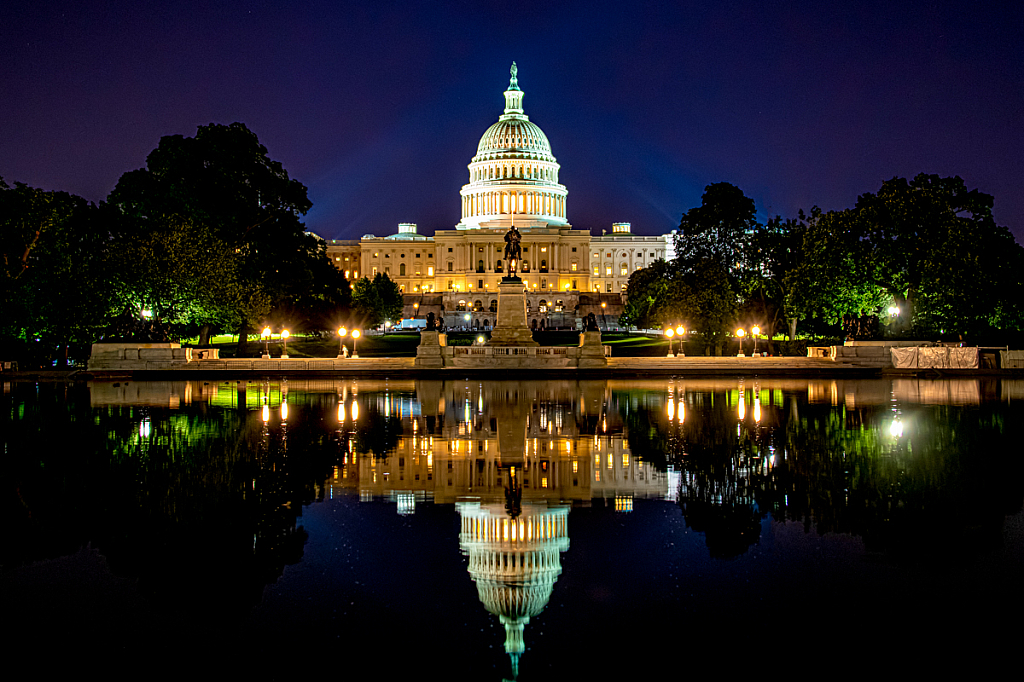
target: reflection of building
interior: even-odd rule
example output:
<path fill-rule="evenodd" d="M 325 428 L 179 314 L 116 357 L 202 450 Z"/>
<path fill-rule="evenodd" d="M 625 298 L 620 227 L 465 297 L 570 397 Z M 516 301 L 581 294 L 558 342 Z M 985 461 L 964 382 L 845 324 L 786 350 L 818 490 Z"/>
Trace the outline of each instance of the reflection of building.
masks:
<path fill-rule="evenodd" d="M 461 189 L 461 221 L 451 230 L 436 230 L 434 238 L 419 235 L 415 223 L 401 223 L 396 234 L 380 237 L 369 234 L 358 240 L 327 241 L 329 257 L 351 279 L 385 273 L 401 287 L 406 297 L 405 318 L 424 317 L 434 306 L 443 307 L 446 325 L 491 328 L 496 320 L 497 284 L 508 271 L 504 258 L 504 235 L 513 223 L 522 234 L 522 259 L 520 273 L 527 290 L 528 322 L 532 328 L 576 326 L 577 320 L 590 312 L 604 313 L 606 324 L 616 325 L 629 274 L 658 260 L 674 258 L 672 236 L 633 236 L 629 222 L 613 222 L 611 234 L 592 237 L 589 229 L 574 229 L 567 219 L 567 189 L 559 181 L 559 168 L 546 135 L 525 113 L 515 67 L 505 96 L 505 111 L 480 139 L 477 152 L 468 166 L 469 182 Z M 442 294 L 441 302 L 428 295 L 432 293 Z"/>
<path fill-rule="evenodd" d="M 567 529 L 568 505 L 550 507 L 546 504 L 524 503 L 518 516 L 510 517 L 502 504 L 483 504 L 478 501 L 465 501 L 456 505 L 461 517 L 460 548 L 469 558 L 468 572 L 476 583 L 479 596 L 486 609 L 498 617 L 506 632 L 505 649 L 512 661 L 513 672 L 518 673 L 518 658 L 525 650 L 523 631 L 526 624 L 543 610 L 550 598 L 554 584 L 561 571 L 560 556 L 569 546 Z"/>

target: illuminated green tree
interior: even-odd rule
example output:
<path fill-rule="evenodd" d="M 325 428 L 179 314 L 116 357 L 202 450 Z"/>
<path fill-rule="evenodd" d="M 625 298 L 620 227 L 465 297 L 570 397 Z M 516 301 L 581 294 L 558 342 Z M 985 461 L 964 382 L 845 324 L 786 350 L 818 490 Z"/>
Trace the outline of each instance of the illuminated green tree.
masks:
<path fill-rule="evenodd" d="M 372 280 L 364 277 L 356 282 L 352 294 L 352 302 L 355 314 L 362 325 L 366 328 L 370 328 L 378 326 L 387 320 L 396 321 L 401 317 L 404 304 L 402 293 L 398 285 L 385 274 L 378 273 Z"/>

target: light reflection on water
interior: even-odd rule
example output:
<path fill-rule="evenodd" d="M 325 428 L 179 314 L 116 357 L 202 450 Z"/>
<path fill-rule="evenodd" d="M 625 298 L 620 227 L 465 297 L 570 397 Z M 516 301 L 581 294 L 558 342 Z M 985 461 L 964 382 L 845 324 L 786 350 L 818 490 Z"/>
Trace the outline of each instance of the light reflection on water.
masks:
<path fill-rule="evenodd" d="M 834 615 L 822 604 L 841 600 L 852 615 L 831 627 L 858 629 L 882 598 L 904 597 L 920 632 L 931 632 L 935 585 L 948 584 L 950 566 L 959 571 L 954 602 L 977 618 L 994 618 L 1021 601 L 1020 588 L 999 581 L 1020 566 L 1022 382 L 1003 379 L 794 380 L 745 378 L 663 381 L 433 381 L 93 382 L 88 389 L 5 384 L 5 453 L 17 493 L 5 519 L 12 530 L 3 555 L 5 603 L 36 618 L 66 618 L 65 603 L 11 596 L 27 584 L 46 585 L 30 562 L 71 556 L 87 545 L 105 557 L 112 575 L 138 582 L 131 594 L 146 605 L 126 612 L 91 607 L 116 630 L 121 618 L 213 623 L 244 634 L 243 651 L 299 642 L 327 646 L 340 639 L 370 653 L 388 649 L 363 633 L 429 622 L 404 648 L 432 652 L 440 633 L 460 640 L 460 670 L 537 679 L 574 670 L 607 671 L 617 666 L 602 660 L 609 626 L 628 647 L 672 647 L 680 638 L 712 650 L 721 643 L 695 622 L 731 628 L 748 619 L 769 618 L 792 627 Z"/>

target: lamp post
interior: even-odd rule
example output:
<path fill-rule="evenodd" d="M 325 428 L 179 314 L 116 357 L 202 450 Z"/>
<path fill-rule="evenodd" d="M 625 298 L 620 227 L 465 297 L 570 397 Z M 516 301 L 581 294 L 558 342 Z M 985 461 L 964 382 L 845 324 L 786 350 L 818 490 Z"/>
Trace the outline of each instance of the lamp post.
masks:
<path fill-rule="evenodd" d="M 754 339 L 754 346 L 753 350 L 752 357 L 761 357 L 757 349 L 758 339 L 761 330 L 760 330 L 759 326 L 754 326 L 750 329 Z"/>
<path fill-rule="evenodd" d="M 738 339 L 738 350 L 737 357 L 745 357 L 743 350 L 743 338 L 745 335 L 745 330 L 741 328 L 736 330 L 736 335 Z"/>
<path fill-rule="evenodd" d="M 289 358 L 287 351 L 287 341 L 291 333 L 286 329 L 284 329 L 281 334 L 281 336 L 283 343 L 283 351 L 281 357 L 283 359 Z"/>
<path fill-rule="evenodd" d="M 685 357 L 685 352 L 684 354 L 683 347 L 684 336 L 686 329 L 680 324 L 675 330 L 676 335 L 678 338 L 678 344 L 677 357 Z"/>
<path fill-rule="evenodd" d="M 348 333 L 346 327 L 340 327 L 337 332 L 339 336 L 339 346 L 338 359 L 344 359 L 345 355 L 344 338 Z"/>
<path fill-rule="evenodd" d="M 360 330 L 356 329 L 351 332 L 353 340 L 353 348 L 352 359 L 358 359 L 359 357 L 357 352 L 357 348 L 356 344 L 361 335 Z"/>
<path fill-rule="evenodd" d="M 607 327 L 605 314 L 605 310 L 607 306 L 607 302 L 601 302 L 602 314 L 602 321 L 603 331 L 607 331 Z"/>
<path fill-rule="evenodd" d="M 265 349 L 262 358 L 265 359 L 270 359 L 269 348 L 269 342 L 271 335 L 271 331 L 269 326 L 266 326 L 261 333 L 261 337 L 263 340 L 265 345 Z"/>
<path fill-rule="evenodd" d="M 668 352 L 666 357 L 670 358 L 674 357 L 672 350 L 672 341 L 675 333 L 672 328 L 665 329 L 665 336 L 669 339 L 668 348 Z"/>

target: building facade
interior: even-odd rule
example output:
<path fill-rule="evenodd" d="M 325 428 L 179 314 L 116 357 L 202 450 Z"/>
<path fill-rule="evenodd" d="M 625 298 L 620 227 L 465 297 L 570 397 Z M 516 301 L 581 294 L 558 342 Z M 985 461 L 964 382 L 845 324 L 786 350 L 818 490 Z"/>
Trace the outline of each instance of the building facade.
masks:
<path fill-rule="evenodd" d="M 350 281 L 385 273 L 404 291 L 406 318 L 424 318 L 430 311 L 443 318 L 449 328 L 491 329 L 497 317 L 497 285 L 509 268 L 504 258 L 504 235 L 514 225 L 522 235 L 522 261 L 518 270 L 527 292 L 528 324 L 534 329 L 557 328 L 577 329 L 588 313 L 595 313 L 604 328 L 616 328 L 630 274 L 661 259 L 672 259 L 672 234 L 657 236 L 634 236 L 629 222 L 613 223 L 611 233 L 594 238 L 589 229 L 574 228 L 567 220 L 567 188 L 559 183 L 559 166 L 544 132 L 525 115 L 514 62 L 503 114 L 485 132 L 468 167 L 470 179 L 460 192 L 461 220 L 453 229 L 436 230 L 433 237 L 418 235 L 416 223 L 401 223 L 396 234 L 381 237 L 369 234 L 358 240 L 328 240 L 328 255 Z"/>

